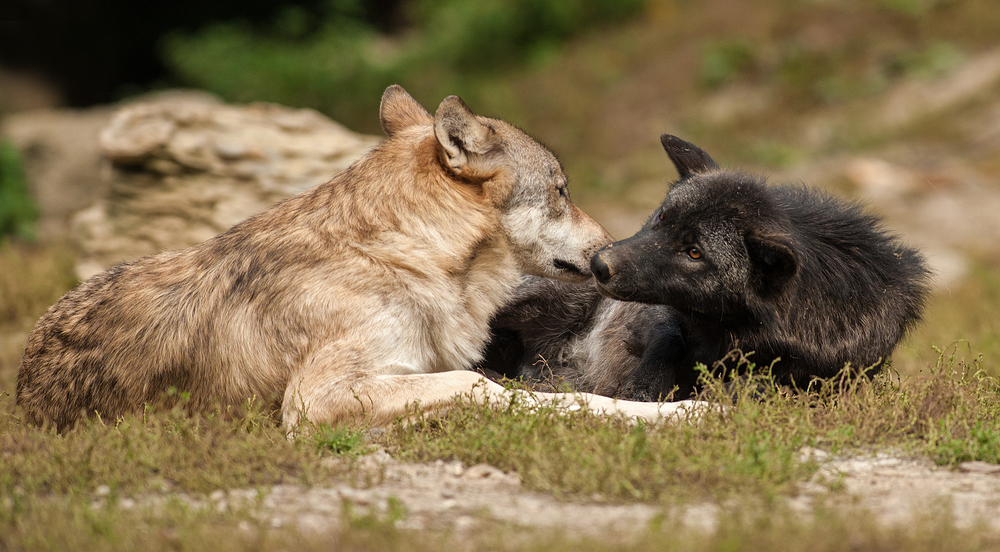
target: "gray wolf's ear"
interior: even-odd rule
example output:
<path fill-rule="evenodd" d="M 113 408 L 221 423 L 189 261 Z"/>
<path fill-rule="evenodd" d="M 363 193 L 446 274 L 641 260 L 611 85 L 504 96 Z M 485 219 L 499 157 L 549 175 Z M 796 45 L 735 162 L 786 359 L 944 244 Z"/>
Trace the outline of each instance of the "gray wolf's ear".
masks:
<path fill-rule="evenodd" d="M 798 269 L 798 262 L 791 243 L 787 236 L 777 235 L 750 234 L 745 241 L 750 261 L 754 268 L 754 285 L 758 292 L 764 295 L 780 292 L 788 281 L 794 277 Z"/>
<path fill-rule="evenodd" d="M 669 134 L 664 134 L 660 136 L 661 143 L 682 179 L 686 178 L 694 174 L 706 172 L 719 168 L 715 161 L 702 149 L 691 143 Z"/>
<path fill-rule="evenodd" d="M 436 137 L 442 148 L 446 164 L 457 174 L 468 174 L 477 170 L 477 157 L 485 154 L 496 148 L 499 140 L 493 129 L 479 121 L 477 117 L 458 96 L 453 95 L 443 99 L 434 116 L 434 126 Z"/>
<path fill-rule="evenodd" d="M 380 119 L 381 125 L 387 137 L 391 137 L 398 132 L 414 125 L 431 123 L 433 119 L 426 109 L 422 106 L 399 85 L 392 85 L 385 90 L 380 105 Z"/>

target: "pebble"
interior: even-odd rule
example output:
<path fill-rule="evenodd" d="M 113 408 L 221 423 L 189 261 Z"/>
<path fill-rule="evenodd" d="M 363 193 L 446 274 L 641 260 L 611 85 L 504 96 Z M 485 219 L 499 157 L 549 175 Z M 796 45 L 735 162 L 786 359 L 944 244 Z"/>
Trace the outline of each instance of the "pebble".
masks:
<path fill-rule="evenodd" d="M 461 476 L 465 470 L 464 465 L 459 461 L 454 461 L 446 465 L 446 473 L 457 477 Z"/>
<path fill-rule="evenodd" d="M 501 479 L 505 474 L 500 470 L 492 466 L 485 464 L 476 464 L 468 469 L 462 476 L 465 479 Z"/>
<path fill-rule="evenodd" d="M 800 462 L 815 461 L 822 462 L 829 457 L 829 453 L 813 447 L 805 446 L 798 449 L 798 458 Z"/>
<path fill-rule="evenodd" d="M 988 475 L 996 474 L 1000 474 L 1000 465 L 981 461 L 967 461 L 959 464 L 958 467 L 960 471 L 969 473 L 990 474 Z"/>

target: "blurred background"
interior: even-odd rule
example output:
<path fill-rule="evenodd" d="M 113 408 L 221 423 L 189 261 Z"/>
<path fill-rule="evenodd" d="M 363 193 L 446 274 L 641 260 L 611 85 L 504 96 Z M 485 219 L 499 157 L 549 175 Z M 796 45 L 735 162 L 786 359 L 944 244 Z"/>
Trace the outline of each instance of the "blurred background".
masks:
<path fill-rule="evenodd" d="M 0 232 L 0 390 L 10 390 L 25 337 L 39 315 L 80 277 L 71 218 L 111 193 L 97 137 L 119 105 L 178 88 L 199 90 L 227 103 L 272 102 L 294 108 L 311 108 L 360 134 L 380 135 L 377 104 L 386 85 L 400 83 L 432 112 L 446 94 L 460 94 L 475 112 L 515 123 L 556 152 L 570 177 L 574 200 L 620 239 L 632 234 L 662 198 L 675 174 L 658 142 L 660 133 L 673 133 L 702 146 L 721 164 L 767 175 L 772 182 L 801 182 L 864 201 L 907 241 L 925 250 L 938 275 L 937 290 L 925 323 L 896 354 L 893 365 L 900 371 L 921 371 L 940 354 L 958 354 L 991 373 L 1000 373 L 1000 78 L 1000 5 L 994 0 L 562 0 L 276 0 L 136 2 L 121 0 L 7 0 L 0 14 Z"/>

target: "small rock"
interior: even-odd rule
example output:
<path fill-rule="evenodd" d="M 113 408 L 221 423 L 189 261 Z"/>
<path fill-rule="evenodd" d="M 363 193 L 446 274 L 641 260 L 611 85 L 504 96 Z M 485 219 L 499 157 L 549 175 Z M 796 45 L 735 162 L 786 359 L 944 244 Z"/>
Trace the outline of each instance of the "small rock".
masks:
<path fill-rule="evenodd" d="M 822 450 L 813 447 L 805 446 L 798 449 L 798 460 L 801 462 L 806 462 L 811 461 L 822 462 L 828 458 L 829 454 Z"/>
<path fill-rule="evenodd" d="M 460 516 L 455 519 L 454 526 L 455 524 L 455 529 L 461 531 L 470 529 L 475 523 L 475 519 L 470 516 Z"/>
<path fill-rule="evenodd" d="M 155 109 L 144 106 L 126 108 L 116 114 L 107 127 L 102 130 L 99 138 L 102 152 L 106 157 L 116 163 L 131 164 L 138 162 L 162 148 L 168 143 L 176 128 L 173 121 L 158 118 Z"/>
<path fill-rule="evenodd" d="M 322 116 L 310 110 L 304 109 L 292 111 L 286 109 L 274 117 L 274 122 L 283 130 L 289 132 L 308 132 L 314 129 Z"/>
<path fill-rule="evenodd" d="M 806 481 L 808 482 L 800 483 L 798 488 L 801 496 L 810 495 L 817 495 L 825 493 L 830 489 L 813 481 Z"/>
<path fill-rule="evenodd" d="M 337 469 L 345 465 L 344 459 L 337 457 L 327 457 L 320 460 L 320 465 L 328 469 Z"/>
<path fill-rule="evenodd" d="M 348 488 L 350 489 L 341 489 L 340 493 L 342 497 L 356 505 L 366 506 L 372 503 L 374 498 L 370 492 L 362 490 Z"/>
<path fill-rule="evenodd" d="M 361 469 L 370 472 L 381 473 L 394 461 L 388 453 L 383 450 L 378 450 L 360 458 L 358 464 Z"/>
<path fill-rule="evenodd" d="M 959 470 L 968 473 L 991 474 L 1000 474 L 1000 465 L 981 461 L 966 461 L 968 462 L 963 462 L 958 465 Z"/>
<path fill-rule="evenodd" d="M 505 474 L 500 470 L 492 466 L 485 464 L 477 464 L 467 469 L 462 476 L 463 479 L 501 479 Z"/>
<path fill-rule="evenodd" d="M 248 156 L 248 150 L 244 144 L 234 141 L 220 141 L 215 144 L 215 152 L 218 157 L 228 161 L 238 160 Z"/>
<path fill-rule="evenodd" d="M 462 476 L 465 470 L 464 465 L 459 461 L 453 461 L 446 465 L 446 473 L 457 477 Z"/>
<path fill-rule="evenodd" d="M 451 498 L 444 500 L 440 503 L 440 507 L 442 510 L 446 510 L 454 508 L 458 503 L 457 499 Z"/>

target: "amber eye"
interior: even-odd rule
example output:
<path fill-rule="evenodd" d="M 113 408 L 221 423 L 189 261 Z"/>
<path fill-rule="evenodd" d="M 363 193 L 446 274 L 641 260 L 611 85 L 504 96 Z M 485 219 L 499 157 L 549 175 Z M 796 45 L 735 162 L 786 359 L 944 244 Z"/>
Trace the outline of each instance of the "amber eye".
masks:
<path fill-rule="evenodd" d="M 686 251 L 687 255 L 693 260 L 701 260 L 703 256 L 702 251 L 698 247 L 694 246 L 689 246 Z"/>
<path fill-rule="evenodd" d="M 661 209 L 658 214 L 657 217 L 658 220 L 661 221 L 664 219 L 665 209 Z"/>

